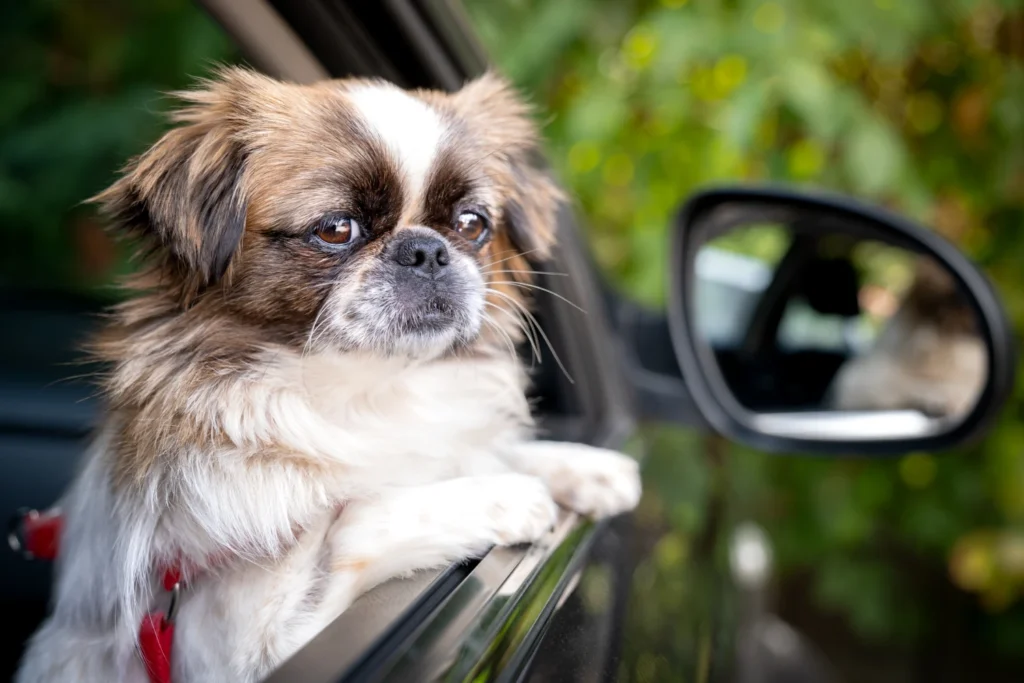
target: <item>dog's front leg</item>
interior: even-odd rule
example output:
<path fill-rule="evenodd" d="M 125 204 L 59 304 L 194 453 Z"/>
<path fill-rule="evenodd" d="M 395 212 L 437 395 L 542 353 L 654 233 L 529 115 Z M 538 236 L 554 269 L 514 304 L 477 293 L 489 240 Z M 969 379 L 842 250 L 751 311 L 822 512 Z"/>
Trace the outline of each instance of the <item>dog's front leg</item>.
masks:
<path fill-rule="evenodd" d="M 621 513 L 633 509 L 639 501 L 642 492 L 638 462 L 620 453 L 581 444 L 546 441 L 522 442 L 502 453 L 502 458 L 513 470 L 540 478 L 548 487 L 552 496 L 560 505 L 590 517 L 601 518 Z"/>
<path fill-rule="evenodd" d="M 309 638 L 344 611 L 359 595 L 387 580 L 410 575 L 418 570 L 433 568 L 481 555 L 494 545 L 511 545 L 536 541 L 551 529 L 556 519 L 557 508 L 544 483 L 535 477 L 514 473 L 464 477 L 421 486 L 389 488 L 375 498 L 348 502 L 327 535 L 330 558 L 326 589 L 314 617 L 305 622 Z"/>

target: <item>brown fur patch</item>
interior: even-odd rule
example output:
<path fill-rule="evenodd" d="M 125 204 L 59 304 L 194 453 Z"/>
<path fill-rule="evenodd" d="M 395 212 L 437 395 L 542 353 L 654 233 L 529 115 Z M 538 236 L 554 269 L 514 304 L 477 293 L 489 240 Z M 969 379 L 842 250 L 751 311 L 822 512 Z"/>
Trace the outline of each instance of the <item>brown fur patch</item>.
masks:
<path fill-rule="evenodd" d="M 931 326 L 941 334 L 951 336 L 961 335 L 972 336 L 978 334 L 978 327 L 976 315 L 959 285 L 942 265 L 927 257 L 921 257 L 916 263 L 914 280 L 901 305 L 903 312 L 912 326 Z"/>
<path fill-rule="evenodd" d="M 371 563 L 370 558 L 350 558 L 344 557 L 332 561 L 330 569 L 334 573 L 351 573 L 360 574 L 365 571 Z"/>

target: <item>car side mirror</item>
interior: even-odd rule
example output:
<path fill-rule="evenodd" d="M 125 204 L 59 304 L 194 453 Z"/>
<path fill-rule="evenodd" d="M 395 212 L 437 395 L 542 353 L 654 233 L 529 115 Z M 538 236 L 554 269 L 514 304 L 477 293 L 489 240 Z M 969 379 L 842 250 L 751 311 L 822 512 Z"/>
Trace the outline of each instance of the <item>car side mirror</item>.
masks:
<path fill-rule="evenodd" d="M 702 415 L 718 432 L 766 451 L 892 453 L 950 447 L 980 433 L 1004 403 L 1016 374 L 1010 327 L 1000 301 L 984 275 L 958 249 L 935 233 L 894 214 L 847 198 L 774 189 L 729 188 L 706 191 L 691 198 L 678 214 L 671 251 L 668 327 L 687 388 Z"/>

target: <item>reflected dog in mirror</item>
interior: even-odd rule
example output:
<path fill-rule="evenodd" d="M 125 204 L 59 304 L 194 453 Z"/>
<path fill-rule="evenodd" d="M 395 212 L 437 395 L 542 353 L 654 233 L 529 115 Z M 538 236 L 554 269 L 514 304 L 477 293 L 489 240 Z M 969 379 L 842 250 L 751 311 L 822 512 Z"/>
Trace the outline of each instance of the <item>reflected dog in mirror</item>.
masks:
<path fill-rule="evenodd" d="M 841 196 L 779 188 L 736 188 L 709 189 L 690 199 L 679 214 L 674 235 L 668 327 L 688 389 L 704 418 L 720 432 L 752 446 L 778 452 L 889 454 L 949 447 L 982 433 L 1012 389 L 1016 360 L 1013 337 L 999 298 L 983 273 L 943 237 L 894 213 Z"/>
<path fill-rule="evenodd" d="M 932 259 L 921 256 L 916 264 L 913 282 L 894 315 L 889 319 L 869 352 L 846 363 L 837 375 L 830 393 L 830 404 L 837 410 L 881 410 L 916 409 L 930 416 L 954 418 L 962 416 L 972 408 L 984 386 L 987 375 L 987 356 L 984 342 L 978 333 L 976 314 L 949 273 Z"/>

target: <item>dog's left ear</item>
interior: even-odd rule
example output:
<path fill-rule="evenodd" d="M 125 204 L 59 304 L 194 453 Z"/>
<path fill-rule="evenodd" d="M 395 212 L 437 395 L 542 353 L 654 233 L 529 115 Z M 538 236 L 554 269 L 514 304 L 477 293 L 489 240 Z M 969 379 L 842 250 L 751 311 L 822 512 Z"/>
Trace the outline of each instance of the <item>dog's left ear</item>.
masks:
<path fill-rule="evenodd" d="M 464 86 L 452 98 L 460 116 L 472 127 L 474 137 L 481 141 L 485 163 L 494 164 L 494 175 L 500 180 L 504 197 L 501 222 L 515 248 L 532 258 L 547 259 L 556 240 L 557 212 L 566 196 L 548 170 L 540 149 L 540 139 L 531 108 L 505 79 L 491 71 Z"/>
<path fill-rule="evenodd" d="M 245 227 L 247 204 L 243 183 L 245 153 L 237 134 L 240 98 L 255 85 L 249 81 L 266 78 L 240 69 L 226 69 L 198 89 L 178 94 L 187 105 L 171 117 L 179 126 L 167 132 L 149 149 L 130 163 L 119 180 L 93 199 L 112 220 L 114 228 L 123 233 L 140 238 L 163 267 L 171 267 L 183 287 L 182 296 L 186 304 L 198 293 L 224 277 L 240 245 Z"/>

